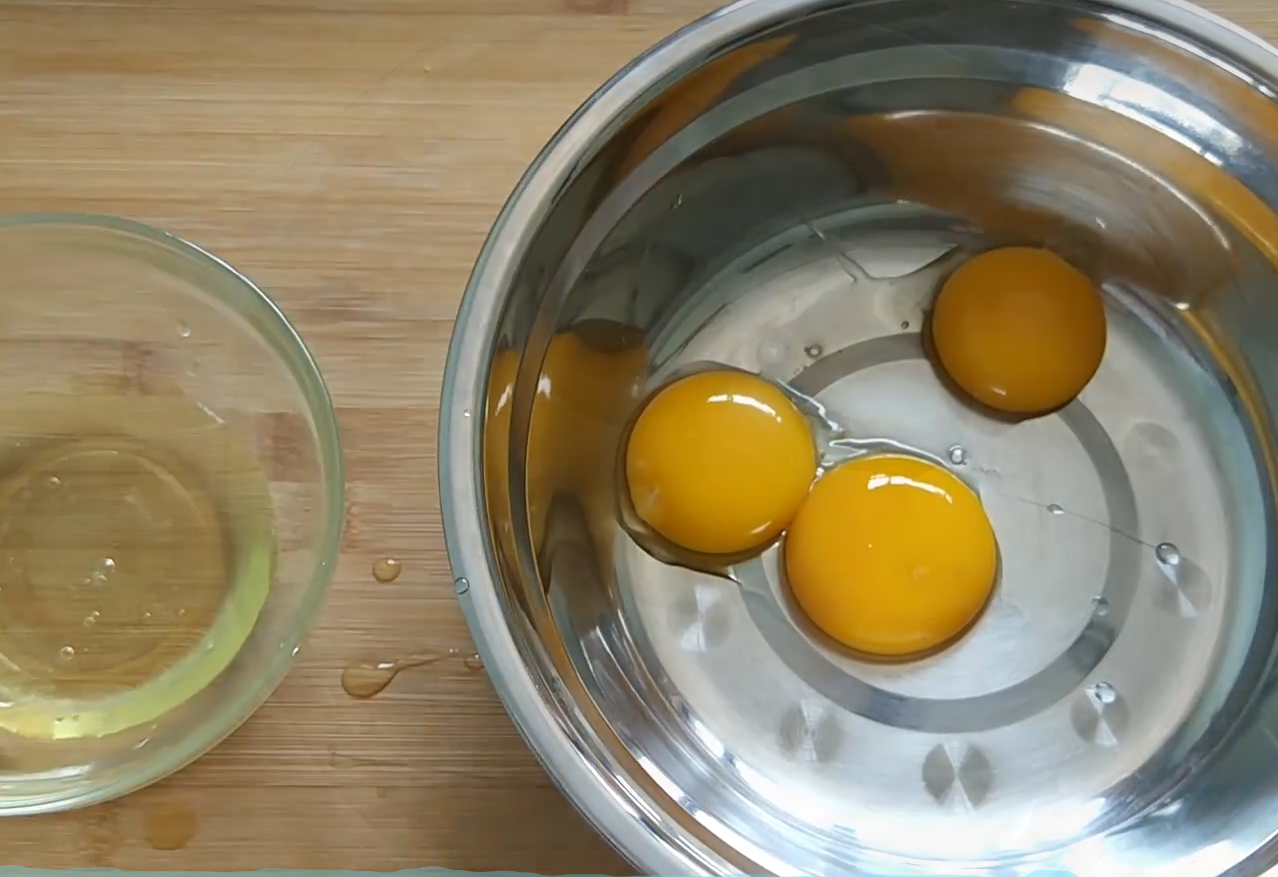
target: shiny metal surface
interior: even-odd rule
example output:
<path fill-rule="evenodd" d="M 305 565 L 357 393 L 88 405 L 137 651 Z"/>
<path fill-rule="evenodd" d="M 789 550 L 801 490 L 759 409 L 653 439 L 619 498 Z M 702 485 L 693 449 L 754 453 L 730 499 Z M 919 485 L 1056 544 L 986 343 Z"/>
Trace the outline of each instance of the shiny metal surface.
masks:
<path fill-rule="evenodd" d="M 565 792 L 613 843 L 648 873 L 937 874 L 1262 875 L 1278 860 L 1278 702 L 1273 695 L 1276 606 L 1274 418 L 1278 309 L 1278 55 L 1203 11 L 1167 2 L 1012 2 L 1008 0 L 744 1 L 690 26 L 622 71 L 578 112 L 534 164 L 499 218 L 471 279 L 450 352 L 441 425 L 441 491 L 457 591 L 487 666 L 513 718 Z M 832 647 L 793 608 L 770 555 L 736 569 L 741 585 L 656 563 L 617 527 L 612 467 L 626 419 L 645 389 L 670 370 L 706 358 L 760 371 L 816 398 L 865 442 L 893 442 L 945 463 L 980 492 L 1004 551 L 996 600 L 963 641 L 923 661 L 891 667 L 856 661 Z M 944 269 L 969 248 L 1016 242 L 1048 244 L 1101 281 L 1110 311 L 1110 343 L 1099 376 L 1077 401 L 1053 416 L 1012 426 L 975 415 L 941 389 L 924 361 L 919 331 Z"/>

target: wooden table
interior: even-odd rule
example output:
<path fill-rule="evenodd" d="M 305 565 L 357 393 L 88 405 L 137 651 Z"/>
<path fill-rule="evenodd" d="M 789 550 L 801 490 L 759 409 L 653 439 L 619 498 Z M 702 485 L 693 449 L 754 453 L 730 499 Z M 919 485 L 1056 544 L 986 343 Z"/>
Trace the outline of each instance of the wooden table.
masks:
<path fill-rule="evenodd" d="M 342 693 L 340 671 L 351 658 L 394 658 L 424 648 L 469 650 L 469 636 L 453 596 L 441 535 L 435 475 L 439 385 L 451 323 L 473 259 L 497 209 L 537 150 L 594 86 L 645 47 L 716 4 L 704 0 L 0 0 L 0 211 L 71 210 L 121 214 L 157 224 L 210 248 L 264 284 L 300 328 L 324 370 L 339 409 L 348 463 L 350 512 L 341 561 L 325 611 L 299 663 L 268 704 L 230 740 L 172 779 L 116 802 L 61 816 L 0 821 L 3 863 L 56 868 L 99 866 L 141 869 L 226 870 L 270 867 L 396 869 L 438 864 L 459 869 L 622 874 L 630 871 L 559 795 L 518 736 L 482 673 L 454 660 L 404 673 L 379 697 L 359 702 Z M 1278 36 L 1278 0 L 1215 0 L 1209 5 L 1271 39 Z M 403 560 L 403 574 L 393 584 L 375 582 L 370 567 L 384 555 Z"/>

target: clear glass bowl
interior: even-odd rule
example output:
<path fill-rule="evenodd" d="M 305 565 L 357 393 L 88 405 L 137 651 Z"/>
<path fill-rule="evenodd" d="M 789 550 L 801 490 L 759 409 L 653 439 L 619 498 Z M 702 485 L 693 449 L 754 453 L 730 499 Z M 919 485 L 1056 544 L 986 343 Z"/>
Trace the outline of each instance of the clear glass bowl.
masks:
<path fill-rule="evenodd" d="M 344 488 L 339 436 L 331 401 L 313 358 L 281 312 L 259 288 L 219 259 L 173 236 L 133 222 L 94 216 L 36 215 L 0 220 L 0 608 L 0 814 L 26 814 L 78 807 L 125 794 L 174 772 L 211 748 L 249 716 L 286 674 L 329 584 L 340 543 Z"/>

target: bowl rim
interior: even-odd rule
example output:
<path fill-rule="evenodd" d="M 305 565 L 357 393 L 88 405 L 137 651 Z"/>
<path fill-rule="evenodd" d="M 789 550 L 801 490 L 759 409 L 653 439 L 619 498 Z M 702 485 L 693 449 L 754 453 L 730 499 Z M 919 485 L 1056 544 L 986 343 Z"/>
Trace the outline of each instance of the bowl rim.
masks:
<path fill-rule="evenodd" d="M 555 708 L 554 697 L 564 695 L 562 679 L 551 679 L 549 687 L 528 668 L 500 594 L 496 559 L 487 535 L 482 466 L 482 413 L 485 409 L 488 373 L 485 365 L 495 352 L 499 322 L 513 286 L 516 271 L 556 197 L 596 153 L 601 134 L 613 129 L 667 78 L 686 71 L 692 61 L 729 45 L 734 37 L 763 30 L 791 14 L 827 5 L 821 0 L 737 0 L 675 31 L 627 64 L 595 91 L 562 125 L 529 166 L 500 211 L 478 255 L 458 309 L 445 366 L 440 406 L 438 472 L 444 536 L 459 602 L 495 689 L 522 736 L 562 792 L 608 842 L 640 870 L 650 874 L 742 873 L 725 851 L 741 855 L 712 837 L 713 814 L 695 814 L 702 838 L 691 837 L 663 815 L 655 798 L 618 771 Z M 1113 12 L 1135 14 L 1209 42 L 1226 54 L 1278 79 L 1278 50 L 1242 27 L 1185 0 L 1092 0 L 1092 4 Z M 1269 871 L 1260 859 L 1266 843 L 1240 863 L 1251 876 Z M 767 867 L 766 851 L 750 850 L 755 866 Z"/>
<path fill-rule="evenodd" d="M 308 587 L 287 633 L 259 676 L 259 685 L 242 690 L 227 707 L 192 733 L 167 758 L 141 762 L 116 782 L 73 789 L 72 793 L 52 792 L 23 798 L 20 793 L 0 796 L 0 817 L 45 814 L 81 808 L 119 798 L 171 776 L 208 753 L 247 721 L 274 692 L 288 672 L 319 611 L 332 580 L 340 550 L 345 516 L 345 481 L 343 451 L 335 407 L 319 366 L 306 344 L 280 308 L 260 286 L 228 262 L 184 238 L 136 220 L 102 214 L 65 212 L 33 212 L 0 216 L 0 233 L 21 228 L 54 227 L 113 233 L 158 246 L 189 263 L 212 272 L 245 297 L 237 311 L 251 310 L 256 318 L 266 320 L 285 347 L 284 364 L 304 398 L 314 432 L 322 474 L 321 483 L 326 516 L 318 557 Z"/>

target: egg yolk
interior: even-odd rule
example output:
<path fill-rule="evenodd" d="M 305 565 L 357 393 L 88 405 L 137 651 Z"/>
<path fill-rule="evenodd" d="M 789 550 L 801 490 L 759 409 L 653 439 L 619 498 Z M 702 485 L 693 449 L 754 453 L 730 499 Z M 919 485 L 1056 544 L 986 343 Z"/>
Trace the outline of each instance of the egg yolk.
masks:
<path fill-rule="evenodd" d="M 932 343 L 940 365 L 958 387 L 991 409 L 1018 415 L 1041 414 L 1061 407 L 1077 396 L 1097 372 L 1106 347 L 1106 321 L 1103 303 L 1092 282 L 1081 272 L 1048 250 L 1025 247 L 1011 247 L 984 252 L 965 263 L 945 282 L 935 302 L 931 323 Z"/>
<path fill-rule="evenodd" d="M 843 645 L 867 655 L 900 658 L 938 648 L 963 632 L 976 618 L 988 600 L 996 579 L 997 549 L 994 532 L 977 495 L 959 479 L 939 466 L 903 455 L 877 455 L 855 459 L 833 469 L 816 481 L 787 533 L 783 554 L 787 581 L 798 604 L 818 628 Z"/>
<path fill-rule="evenodd" d="M 807 419 L 780 389 L 760 377 L 740 372 L 715 370 L 682 378 L 661 389 L 644 407 L 633 426 L 626 448 L 625 469 L 631 501 L 637 515 L 660 535 L 684 549 L 709 555 L 734 555 L 756 549 L 774 540 L 791 521 L 810 488 L 817 464 L 815 444 Z"/>

